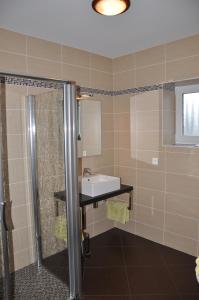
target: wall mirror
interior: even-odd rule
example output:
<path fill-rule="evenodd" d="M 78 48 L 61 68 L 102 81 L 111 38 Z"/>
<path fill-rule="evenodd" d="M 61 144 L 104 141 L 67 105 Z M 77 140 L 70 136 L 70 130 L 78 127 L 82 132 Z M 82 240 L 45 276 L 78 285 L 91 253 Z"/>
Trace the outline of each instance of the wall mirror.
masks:
<path fill-rule="evenodd" d="M 188 145 L 190 146 L 199 145 L 199 79 L 193 79 L 195 80 L 190 80 L 178 82 L 170 84 L 165 84 L 163 90 L 163 145 Z"/>
<path fill-rule="evenodd" d="M 99 155 L 101 154 L 101 103 L 100 101 L 90 100 L 79 100 L 77 106 L 78 118 L 78 158 L 83 157 Z"/>

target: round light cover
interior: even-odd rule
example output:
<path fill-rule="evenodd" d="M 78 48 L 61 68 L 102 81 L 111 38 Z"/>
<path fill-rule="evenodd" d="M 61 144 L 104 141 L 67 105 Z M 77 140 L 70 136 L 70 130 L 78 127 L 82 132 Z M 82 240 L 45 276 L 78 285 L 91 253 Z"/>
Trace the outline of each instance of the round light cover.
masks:
<path fill-rule="evenodd" d="M 92 6 L 95 11 L 100 14 L 108 16 L 114 16 L 125 12 L 130 6 L 130 1 L 128 0 L 95 0 L 92 2 Z"/>

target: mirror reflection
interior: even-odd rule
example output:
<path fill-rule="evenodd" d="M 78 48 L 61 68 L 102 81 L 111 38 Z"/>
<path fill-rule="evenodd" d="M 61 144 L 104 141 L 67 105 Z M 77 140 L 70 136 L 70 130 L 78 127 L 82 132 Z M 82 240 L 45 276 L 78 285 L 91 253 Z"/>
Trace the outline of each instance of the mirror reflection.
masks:
<path fill-rule="evenodd" d="M 101 153 L 101 103 L 100 101 L 88 100 L 80 100 L 82 101 L 78 101 L 78 110 L 77 108 L 78 114 L 78 157 L 82 157 L 100 155 Z"/>

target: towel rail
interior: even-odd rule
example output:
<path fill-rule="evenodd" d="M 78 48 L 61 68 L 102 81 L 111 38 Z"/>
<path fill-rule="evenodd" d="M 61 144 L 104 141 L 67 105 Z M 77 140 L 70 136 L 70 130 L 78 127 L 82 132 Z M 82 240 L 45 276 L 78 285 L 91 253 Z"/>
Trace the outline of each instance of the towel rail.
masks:
<path fill-rule="evenodd" d="M 133 191 L 130 191 L 129 194 L 129 203 L 128 210 L 130 210 L 130 212 L 133 208 Z"/>

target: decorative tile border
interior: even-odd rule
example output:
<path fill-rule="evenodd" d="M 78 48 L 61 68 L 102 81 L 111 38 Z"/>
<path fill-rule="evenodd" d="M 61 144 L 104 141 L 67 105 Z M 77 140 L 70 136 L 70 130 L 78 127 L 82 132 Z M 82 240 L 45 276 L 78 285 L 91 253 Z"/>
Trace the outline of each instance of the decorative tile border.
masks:
<path fill-rule="evenodd" d="M 173 90 L 175 86 L 175 83 L 165 83 L 167 84 L 162 84 L 147 86 L 135 88 L 131 88 L 122 90 L 114 91 L 108 91 L 99 89 L 95 89 L 86 87 L 82 87 L 81 86 L 80 91 L 84 93 L 97 94 L 108 96 L 116 96 L 132 94 L 136 94 L 145 92 L 149 91 L 158 90 L 162 89 Z"/>
<path fill-rule="evenodd" d="M 108 96 L 117 96 L 124 95 L 141 93 L 149 91 L 158 90 L 162 89 L 173 90 L 175 86 L 175 83 L 166 83 L 164 84 L 159 84 L 141 87 L 135 88 L 130 88 L 122 90 L 114 91 L 98 89 L 94 88 L 84 87 L 80 87 L 80 92 L 83 93 Z M 46 80 L 34 79 L 30 78 L 11 75 L 7 75 L 4 77 L 0 78 L 0 83 L 4 82 L 8 84 L 21 85 L 19 86 L 23 85 L 33 87 L 40 87 L 45 88 L 58 89 L 63 87 L 63 83 L 59 82 L 61 83 L 51 80 Z"/>
<path fill-rule="evenodd" d="M 4 83 L 11 84 L 21 86 L 38 87 L 55 89 L 59 89 L 59 88 L 63 87 L 63 84 L 52 80 L 42 80 L 29 78 L 17 76 L 6 76 L 1 78 L 1 83 L 6 82 Z"/>

